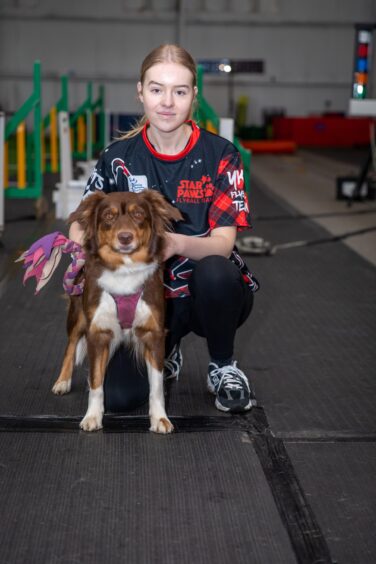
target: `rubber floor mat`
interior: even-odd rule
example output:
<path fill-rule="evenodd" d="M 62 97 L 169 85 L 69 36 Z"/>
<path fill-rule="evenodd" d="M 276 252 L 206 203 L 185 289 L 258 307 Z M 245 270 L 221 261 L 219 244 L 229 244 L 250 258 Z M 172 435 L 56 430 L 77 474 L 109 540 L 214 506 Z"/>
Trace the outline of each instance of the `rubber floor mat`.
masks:
<path fill-rule="evenodd" d="M 307 498 L 316 516 L 330 549 L 334 561 L 343 564 L 370 564 L 376 561 L 376 537 L 374 533 L 374 526 L 376 518 L 376 444 L 368 442 L 342 442 L 316 443 L 307 442 L 303 443 L 288 443 L 286 448 Z"/>
<path fill-rule="evenodd" d="M 2 509 L 2 525 L 0 529 L 0 562 L 15 564 L 28 564 L 32 562 L 55 564 L 149 563 L 164 564 L 218 563 L 293 564 L 296 560 L 251 441 L 244 433 L 231 431 L 226 433 L 182 434 L 159 436 L 152 434 L 84 434 L 0 433 L 1 470 L 0 475 L 0 505 Z"/>

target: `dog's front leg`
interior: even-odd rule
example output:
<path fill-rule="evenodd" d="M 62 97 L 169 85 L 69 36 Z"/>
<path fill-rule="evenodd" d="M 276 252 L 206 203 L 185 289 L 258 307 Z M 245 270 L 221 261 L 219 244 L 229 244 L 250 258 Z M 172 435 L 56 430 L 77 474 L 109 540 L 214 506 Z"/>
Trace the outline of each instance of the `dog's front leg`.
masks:
<path fill-rule="evenodd" d="M 148 343 L 145 356 L 147 367 L 150 391 L 149 396 L 149 413 L 151 425 L 150 431 L 164 434 L 171 433 L 174 428 L 167 416 L 165 409 L 163 378 L 164 354 L 164 333 L 159 340 L 155 340 L 152 345 Z"/>
<path fill-rule="evenodd" d="M 103 387 L 104 377 L 108 361 L 110 343 L 113 336 L 112 331 L 108 330 L 100 330 L 93 327 L 89 330 L 88 339 L 88 353 L 90 369 L 89 380 L 89 398 L 87 411 L 83 419 L 80 424 L 81 429 L 88 431 L 94 431 L 102 428 L 102 424 L 104 409 L 104 398 Z"/>
<path fill-rule="evenodd" d="M 67 320 L 67 325 L 68 343 L 65 352 L 63 362 L 59 376 L 52 389 L 53 394 L 62 395 L 68 393 L 71 388 L 72 377 L 77 345 L 80 340 L 83 336 L 85 332 L 86 324 L 82 309 L 82 299 L 76 296 L 71 298 Z"/>

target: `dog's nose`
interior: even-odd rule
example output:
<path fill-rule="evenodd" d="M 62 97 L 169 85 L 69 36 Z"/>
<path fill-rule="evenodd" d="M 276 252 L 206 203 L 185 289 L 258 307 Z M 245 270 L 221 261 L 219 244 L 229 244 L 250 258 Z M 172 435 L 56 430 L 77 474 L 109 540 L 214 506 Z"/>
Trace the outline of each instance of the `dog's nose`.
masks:
<path fill-rule="evenodd" d="M 119 242 L 124 245 L 127 245 L 131 243 L 133 239 L 133 235 L 131 232 L 127 232 L 123 231 L 125 232 L 119 232 L 117 237 L 118 237 Z"/>

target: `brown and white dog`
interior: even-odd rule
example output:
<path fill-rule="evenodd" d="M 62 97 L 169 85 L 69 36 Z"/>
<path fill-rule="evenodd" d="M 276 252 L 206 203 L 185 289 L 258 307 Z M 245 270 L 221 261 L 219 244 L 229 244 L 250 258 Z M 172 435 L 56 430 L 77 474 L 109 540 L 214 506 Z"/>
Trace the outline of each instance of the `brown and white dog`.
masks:
<path fill-rule="evenodd" d="M 55 394 L 64 394 L 70 391 L 74 364 L 80 364 L 87 352 L 89 363 L 89 394 L 88 409 L 79 426 L 86 432 L 101 429 L 104 410 L 103 383 L 108 362 L 117 347 L 124 343 L 131 344 L 146 362 L 150 387 L 149 404 L 150 430 L 159 433 L 169 433 L 174 429 L 165 412 L 163 387 L 164 345 L 165 338 L 164 317 L 165 308 L 162 271 L 164 235 L 172 220 L 182 220 L 180 212 L 166 201 L 161 194 L 153 190 L 146 190 L 139 194 L 128 192 L 105 194 L 98 192 L 83 200 L 75 212 L 70 215 L 68 222 L 78 221 L 84 232 L 85 265 L 84 270 L 85 281 L 83 295 L 71 297 L 67 322 L 68 342 L 60 374 L 52 389 Z M 129 299 L 131 303 L 125 306 L 127 323 L 122 322 L 119 310 L 123 307 L 120 301 Z M 127 309 L 133 310 L 133 316 Z"/>

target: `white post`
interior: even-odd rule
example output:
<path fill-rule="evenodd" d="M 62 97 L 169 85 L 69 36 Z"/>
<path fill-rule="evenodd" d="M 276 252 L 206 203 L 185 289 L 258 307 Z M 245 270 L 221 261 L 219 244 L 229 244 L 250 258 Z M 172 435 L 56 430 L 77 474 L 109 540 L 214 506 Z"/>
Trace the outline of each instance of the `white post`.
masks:
<path fill-rule="evenodd" d="M 220 123 L 219 134 L 220 136 L 225 138 L 231 142 L 235 141 L 234 140 L 234 119 L 232 118 L 220 118 Z"/>
<path fill-rule="evenodd" d="M 67 216 L 68 194 L 68 184 L 72 181 L 73 175 L 72 153 L 71 146 L 69 116 L 68 112 L 59 112 L 58 118 L 59 126 L 60 156 L 60 181 L 56 186 L 58 190 L 54 192 L 53 198 L 56 206 L 56 219 L 65 219 Z"/>
<path fill-rule="evenodd" d="M 73 178 L 73 173 L 72 156 L 70 134 L 69 116 L 67 112 L 59 112 L 59 128 L 60 150 L 60 179 L 61 183 L 67 185 Z"/>
<path fill-rule="evenodd" d="M 4 180 L 4 154 L 5 132 L 5 114 L 2 112 L 0 112 L 0 237 L 4 230 L 4 200 L 5 196 L 4 189 L 5 191 Z"/>

